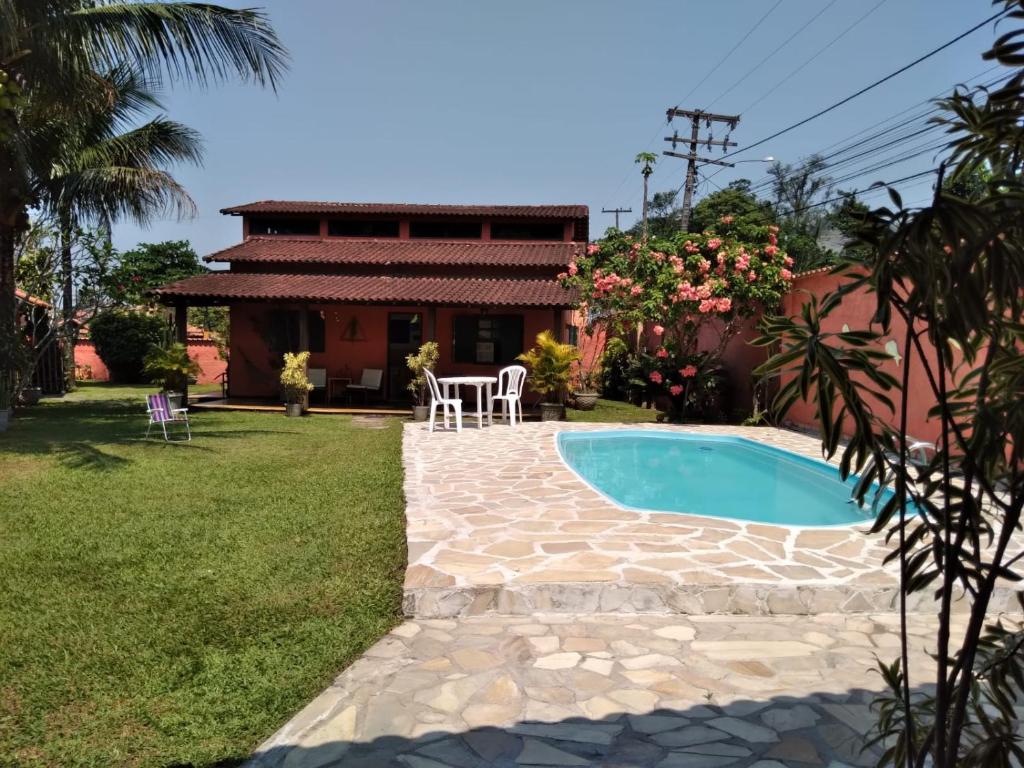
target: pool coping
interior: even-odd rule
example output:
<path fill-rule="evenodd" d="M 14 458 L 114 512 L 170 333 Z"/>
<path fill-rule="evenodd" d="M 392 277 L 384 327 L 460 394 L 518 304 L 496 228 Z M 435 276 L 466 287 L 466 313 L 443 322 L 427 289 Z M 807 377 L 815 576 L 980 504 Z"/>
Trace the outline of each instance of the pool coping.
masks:
<path fill-rule="evenodd" d="M 594 490 L 563 461 L 557 447 L 557 433 L 565 431 L 659 430 L 746 437 L 820 462 L 820 441 L 804 434 L 768 427 L 585 424 L 548 422 L 429 433 L 424 424 L 406 423 L 403 438 L 409 557 L 402 605 L 407 616 L 442 618 L 489 613 L 586 612 L 781 615 L 796 614 L 886 612 L 898 609 L 897 568 L 882 562 L 888 551 L 880 534 L 866 533 L 871 524 L 787 527 L 676 513 L 647 512 L 625 509 Z M 909 600 L 909 610 L 929 610 L 933 598 L 920 593 Z M 993 606 L 996 611 L 1010 599 L 1013 589 L 1001 589 Z"/>

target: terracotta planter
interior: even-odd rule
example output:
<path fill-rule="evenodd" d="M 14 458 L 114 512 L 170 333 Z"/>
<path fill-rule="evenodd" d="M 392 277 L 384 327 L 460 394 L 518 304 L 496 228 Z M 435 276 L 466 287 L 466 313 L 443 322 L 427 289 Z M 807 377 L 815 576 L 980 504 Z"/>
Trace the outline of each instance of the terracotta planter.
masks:
<path fill-rule="evenodd" d="M 564 419 L 565 406 L 558 403 L 540 403 L 541 421 L 560 421 Z"/>
<path fill-rule="evenodd" d="M 286 403 L 285 406 L 286 412 L 286 416 L 291 417 L 301 417 L 304 412 L 304 405 L 301 403 Z"/>
<path fill-rule="evenodd" d="M 428 405 L 417 405 L 413 407 L 413 419 L 417 422 L 424 422 L 428 420 L 430 409 Z"/>
<path fill-rule="evenodd" d="M 575 407 L 579 410 L 584 411 L 590 411 L 594 409 L 599 398 L 599 394 L 591 392 L 574 392 Z"/>

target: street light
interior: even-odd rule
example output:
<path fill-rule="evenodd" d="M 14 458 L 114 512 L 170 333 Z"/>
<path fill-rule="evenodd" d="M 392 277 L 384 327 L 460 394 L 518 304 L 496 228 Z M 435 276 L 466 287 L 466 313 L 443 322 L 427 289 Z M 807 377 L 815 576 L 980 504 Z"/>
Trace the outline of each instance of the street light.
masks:
<path fill-rule="evenodd" d="M 774 162 L 776 158 L 770 155 L 760 159 L 755 159 L 735 161 L 733 164 L 734 165 L 742 163 L 765 163 Z"/>

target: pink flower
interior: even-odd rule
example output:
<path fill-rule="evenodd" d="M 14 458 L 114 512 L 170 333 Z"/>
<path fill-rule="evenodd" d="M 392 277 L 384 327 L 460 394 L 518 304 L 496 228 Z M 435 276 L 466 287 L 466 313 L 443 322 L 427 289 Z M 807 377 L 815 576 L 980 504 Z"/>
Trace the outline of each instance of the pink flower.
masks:
<path fill-rule="evenodd" d="M 752 271 L 751 271 L 747 274 L 747 278 L 748 282 L 753 282 L 756 280 L 757 276 L 756 272 Z"/>
<path fill-rule="evenodd" d="M 787 281 L 792 280 L 793 276 L 792 272 L 784 267 L 780 272 L 782 279 Z"/>
<path fill-rule="evenodd" d="M 568 276 L 569 275 L 565 272 L 561 272 L 556 276 L 558 280 L 565 280 Z"/>
<path fill-rule="evenodd" d="M 722 244 L 722 240 L 719 238 L 712 238 L 707 241 L 706 246 L 708 250 L 712 251 L 716 251 L 720 248 Z"/>
<path fill-rule="evenodd" d="M 574 262 L 570 262 L 568 265 L 568 274 L 575 276 L 578 272 L 578 265 Z"/>
<path fill-rule="evenodd" d="M 765 247 L 764 250 L 765 254 L 769 256 L 773 256 L 777 253 L 779 249 L 776 245 L 772 244 Z"/>
<path fill-rule="evenodd" d="M 663 382 L 663 378 L 661 374 L 657 371 L 652 371 L 649 375 L 649 380 L 655 384 L 660 384 Z"/>
<path fill-rule="evenodd" d="M 720 220 L 722 224 L 727 225 L 731 224 L 734 220 L 734 217 L 731 215 L 722 216 Z"/>
<path fill-rule="evenodd" d="M 587 255 L 593 255 L 599 251 L 601 247 L 597 244 L 592 243 L 587 246 Z"/>
<path fill-rule="evenodd" d="M 792 258 L 787 255 L 788 256 L 785 256 L 783 261 L 787 268 L 793 266 L 794 262 Z"/>
<path fill-rule="evenodd" d="M 656 352 L 656 357 L 661 358 L 666 358 L 670 355 L 667 349 L 663 347 L 659 347 Z"/>
<path fill-rule="evenodd" d="M 639 296 L 643 291 L 642 287 L 637 285 L 633 285 L 630 292 L 632 296 Z"/>
<path fill-rule="evenodd" d="M 690 378 L 696 376 L 698 370 L 695 365 L 690 364 L 679 370 L 680 375 L 684 378 Z"/>
<path fill-rule="evenodd" d="M 669 388 L 671 395 L 675 396 L 679 396 L 683 391 L 683 387 L 680 385 L 674 385 Z"/>
<path fill-rule="evenodd" d="M 652 331 L 655 335 L 659 337 L 663 335 L 665 330 L 663 326 L 659 325 L 653 325 Z"/>

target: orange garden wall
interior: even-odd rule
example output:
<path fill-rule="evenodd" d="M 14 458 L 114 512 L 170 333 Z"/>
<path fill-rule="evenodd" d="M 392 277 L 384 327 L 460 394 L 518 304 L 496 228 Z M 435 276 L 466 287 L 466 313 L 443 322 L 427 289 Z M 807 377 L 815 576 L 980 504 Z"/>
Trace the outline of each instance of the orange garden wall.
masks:
<path fill-rule="evenodd" d="M 227 362 L 220 357 L 217 342 L 210 340 L 189 340 L 188 349 L 190 357 L 198 362 L 202 370 L 196 381 L 201 384 L 218 383 L 220 375 L 227 369 Z M 76 379 L 106 382 L 110 380 L 109 372 L 90 341 L 78 340 L 75 346 Z"/>
<path fill-rule="evenodd" d="M 433 313 L 423 307 L 409 306 L 309 305 L 309 309 L 324 312 L 325 336 L 324 352 L 311 354 L 309 367 L 326 369 L 329 377 L 343 377 L 358 380 L 364 368 L 387 369 L 387 322 L 389 313 L 419 313 L 424 317 L 425 340 L 429 340 L 431 316 L 437 319 L 433 336 L 439 344 L 440 359 L 436 371 L 438 375 L 495 375 L 500 365 L 455 364 L 452 360 L 452 324 L 454 315 L 480 313 L 472 309 L 437 308 Z M 262 330 L 266 312 L 278 305 L 260 304 L 235 304 L 230 308 L 231 344 L 229 381 L 232 397 L 278 397 L 278 372 L 265 342 Z M 536 335 L 543 330 L 557 328 L 561 332 L 569 316 L 561 310 L 500 308 L 489 311 L 493 315 L 516 314 L 524 317 L 524 348 L 531 348 Z M 407 392 L 390 393 L 391 399 L 400 400 L 407 397 Z"/>

